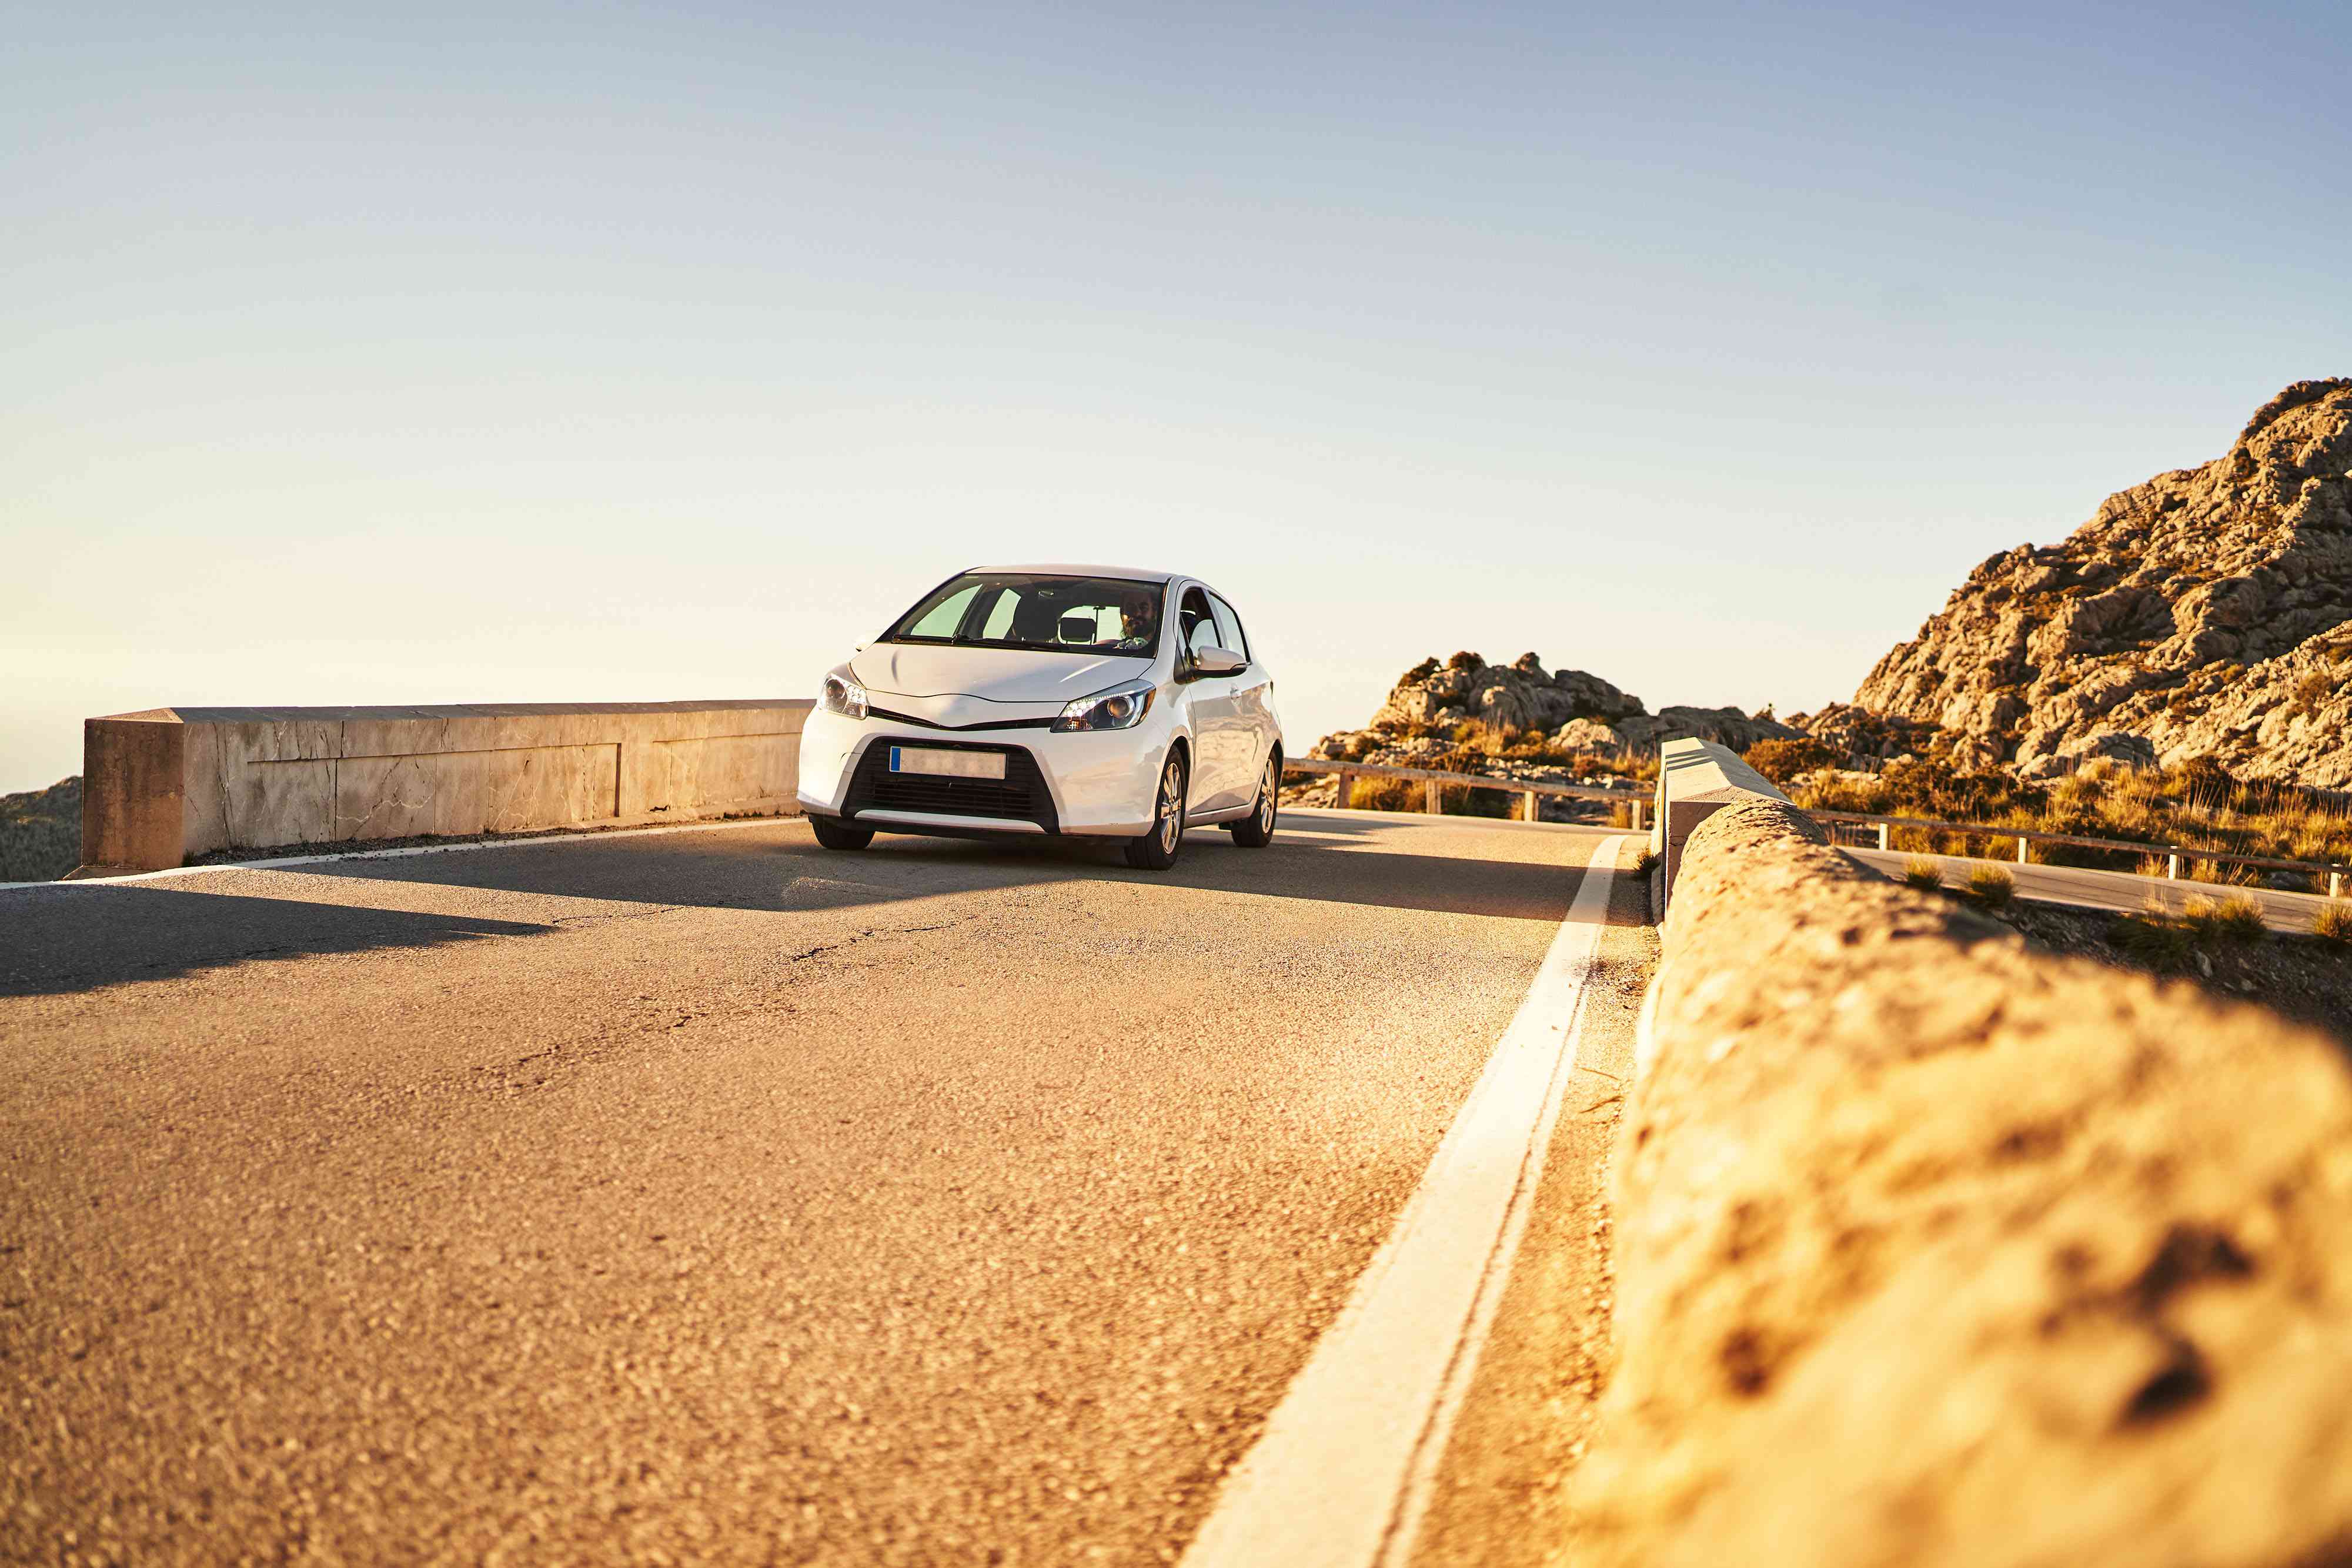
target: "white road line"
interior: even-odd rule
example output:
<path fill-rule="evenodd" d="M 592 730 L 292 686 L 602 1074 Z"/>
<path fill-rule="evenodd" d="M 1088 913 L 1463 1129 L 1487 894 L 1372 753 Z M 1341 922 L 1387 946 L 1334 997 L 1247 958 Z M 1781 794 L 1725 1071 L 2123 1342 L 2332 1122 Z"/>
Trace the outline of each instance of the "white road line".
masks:
<path fill-rule="evenodd" d="M 1613 864 L 1629 834 L 1601 841 L 1530 988 L 1391 1234 L 1270 1418 L 1257 1443 L 1235 1468 L 1182 1561 L 1185 1568 L 1396 1568 L 1409 1558 L 1451 1430 L 1499 1303 L 1540 1177 L 1615 877 Z"/>
<path fill-rule="evenodd" d="M 1596 823 L 1554 822 L 1528 822 L 1517 820 L 1428 813 L 1417 810 L 1395 811 L 1349 808 L 1285 806 L 1280 812 L 1283 821 L 1289 821 L 1326 817 L 1383 822 L 1399 827 L 1474 827 L 1481 831 L 1592 833 L 1626 831 Z"/>
<path fill-rule="evenodd" d="M 604 841 L 627 838 L 767 826 L 803 820 L 795 814 L 664 824 L 639 828 L 544 833 L 523 837 L 483 839 L 444 844 L 415 845 L 368 851 L 332 852 L 256 861 L 221 862 L 73 881 L 0 882 L 0 892 L 37 889 L 66 889 L 109 886 L 226 872 L 273 870 L 333 862 Z"/>

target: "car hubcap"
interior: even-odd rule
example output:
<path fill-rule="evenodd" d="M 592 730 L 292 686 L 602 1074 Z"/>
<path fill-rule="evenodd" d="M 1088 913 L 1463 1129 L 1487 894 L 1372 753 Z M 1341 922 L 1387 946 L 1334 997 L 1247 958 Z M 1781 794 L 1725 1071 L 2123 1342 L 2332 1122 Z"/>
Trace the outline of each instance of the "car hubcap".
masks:
<path fill-rule="evenodd" d="M 1278 776 L 1273 763 L 1269 763 L 1263 789 L 1259 815 L 1262 831 L 1270 831 L 1274 824 L 1276 809 L 1276 793 L 1278 787 Z"/>
<path fill-rule="evenodd" d="M 1161 838 L 1164 851 L 1173 852 L 1181 830 L 1181 765 L 1171 759 L 1163 777 L 1160 807 L 1162 819 Z"/>

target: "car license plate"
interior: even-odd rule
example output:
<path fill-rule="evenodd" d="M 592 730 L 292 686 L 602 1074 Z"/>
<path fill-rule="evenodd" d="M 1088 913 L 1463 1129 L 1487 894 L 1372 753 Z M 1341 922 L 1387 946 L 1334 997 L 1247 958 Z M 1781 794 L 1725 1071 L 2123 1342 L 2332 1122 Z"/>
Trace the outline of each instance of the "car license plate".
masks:
<path fill-rule="evenodd" d="M 913 773 L 999 780 L 1005 779 L 1005 758 L 1002 753 L 961 751 L 932 748 L 891 747 L 889 769 L 895 773 Z"/>

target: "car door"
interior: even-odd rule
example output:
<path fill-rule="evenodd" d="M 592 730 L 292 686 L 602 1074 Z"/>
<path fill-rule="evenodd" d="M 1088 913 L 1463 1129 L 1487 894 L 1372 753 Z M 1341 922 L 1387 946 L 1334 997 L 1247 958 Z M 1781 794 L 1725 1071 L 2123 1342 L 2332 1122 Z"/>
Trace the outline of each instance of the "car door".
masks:
<path fill-rule="evenodd" d="M 1196 813 L 1218 810 L 1235 804 L 1240 788 L 1234 774 L 1244 763 L 1234 756 L 1244 733 L 1236 695 L 1236 676 L 1200 674 L 1193 661 L 1201 651 L 1220 645 L 1220 632 L 1207 593 L 1199 584 L 1188 585 L 1180 601 L 1177 629 L 1181 640 L 1185 691 L 1193 735 L 1195 754 L 1189 811 Z"/>
<path fill-rule="evenodd" d="M 1220 644 L 1249 661 L 1232 680 L 1234 734 L 1233 742 L 1236 800 L 1244 804 L 1255 802 L 1260 773 L 1276 740 L 1270 674 L 1251 651 L 1238 614 L 1224 599 L 1213 591 L 1206 594 L 1218 628 Z"/>

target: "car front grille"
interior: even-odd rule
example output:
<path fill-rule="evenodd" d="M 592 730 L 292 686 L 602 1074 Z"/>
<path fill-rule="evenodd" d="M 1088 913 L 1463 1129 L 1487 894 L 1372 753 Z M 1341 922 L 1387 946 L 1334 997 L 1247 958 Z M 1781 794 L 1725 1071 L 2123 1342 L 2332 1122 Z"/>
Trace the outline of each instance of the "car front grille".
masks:
<path fill-rule="evenodd" d="M 866 810 L 914 811 L 1029 821 L 1052 833 L 1059 829 L 1050 792 L 1033 756 L 1023 747 L 950 742 L 926 737 L 896 743 L 936 749 L 982 752 L 1004 756 L 1006 777 L 1003 781 L 889 771 L 889 754 L 893 741 L 886 737 L 870 743 L 856 767 L 843 809 L 849 819 Z"/>

